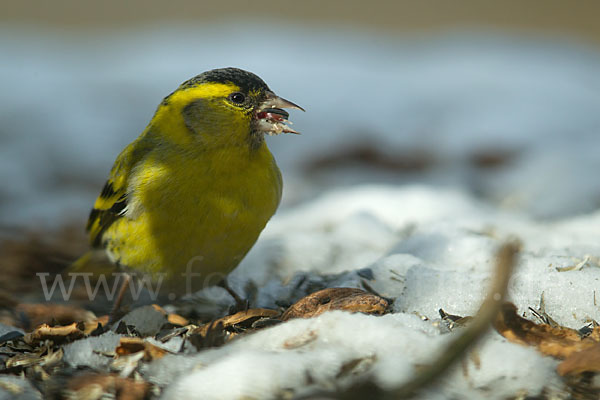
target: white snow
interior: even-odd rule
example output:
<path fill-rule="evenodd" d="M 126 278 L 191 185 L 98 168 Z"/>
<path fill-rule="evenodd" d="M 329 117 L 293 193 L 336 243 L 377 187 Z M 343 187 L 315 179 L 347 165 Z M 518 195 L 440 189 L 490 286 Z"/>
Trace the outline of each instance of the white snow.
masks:
<path fill-rule="evenodd" d="M 307 113 L 292 112 L 292 120 L 303 135 L 267 139 L 284 173 L 285 203 L 230 280 L 238 290 L 250 279 L 259 287 L 255 305 L 272 307 L 291 292 L 300 296 L 311 284 L 360 287 L 364 279 L 380 294 L 395 299 L 393 313 L 380 317 L 331 312 L 310 320 L 294 320 L 243 337 L 224 346 L 191 355 L 170 355 L 143 367 L 144 376 L 165 387 L 164 398 L 275 398 L 315 390 L 349 386 L 352 381 L 370 379 L 389 389 L 404 382 L 461 331 L 446 332 L 438 327 L 440 307 L 450 314 L 474 315 L 490 283 L 495 251 L 505 238 L 518 237 L 524 247 L 508 293 L 522 314 L 539 307 L 542 296 L 546 312 L 557 322 L 576 329 L 599 316 L 596 290 L 600 277 L 600 178 L 600 57 L 593 51 L 568 42 L 467 33 L 417 39 L 287 28 L 269 37 L 269 46 L 278 51 L 271 57 L 256 51 L 255 40 L 266 32 L 260 26 L 245 26 L 243 36 L 214 27 L 176 27 L 73 37 L 55 32 L 40 32 L 12 26 L 0 30 L 1 121 L 0 140 L 0 224 L 26 224 L 62 221 L 65 216 L 83 221 L 118 151 L 143 129 L 159 101 L 185 79 L 210 68 L 233 65 L 259 73 L 277 93 L 307 108 Z M 427 398 L 504 398 L 562 388 L 563 383 L 555 372 L 557 362 L 530 349 L 507 342 L 492 331 L 440 385 L 427 391 Z M 310 175 L 303 172 L 307 161 L 366 140 L 390 156 L 426 151 L 435 160 L 428 170 L 412 172 L 341 166 Z M 498 150 L 516 153 L 511 161 L 492 170 L 475 167 L 471 161 L 475 153 Z M 74 348 L 64 356 L 73 365 L 83 364 Z M 207 289 L 202 296 L 212 299 L 218 289 Z M 355 369 L 339 376 L 341 370 L 354 361 Z"/>
<path fill-rule="evenodd" d="M 296 394 L 306 391 L 347 386 L 354 380 L 372 378 L 382 386 L 391 388 L 409 379 L 417 367 L 433 357 L 457 332 L 441 334 L 437 326 L 440 308 L 451 314 L 474 315 L 484 297 L 491 278 L 495 251 L 504 239 L 515 236 L 524 244 L 519 263 L 510 287 L 509 298 L 531 318 L 528 306 L 537 309 L 543 294 L 546 312 L 560 324 L 579 329 L 599 314 L 594 298 L 600 275 L 596 257 L 600 254 L 600 212 L 553 222 L 536 222 L 526 215 L 493 209 L 477 200 L 446 190 L 415 186 L 399 187 L 366 186 L 332 192 L 306 205 L 291 209 L 276 216 L 257 245 L 231 277 L 240 286 L 245 279 L 254 279 L 263 292 L 258 301 L 260 306 L 275 307 L 274 301 L 286 288 L 295 286 L 294 278 L 302 269 L 316 282 L 319 275 L 369 267 L 375 278 L 368 283 L 379 293 L 396 299 L 393 314 L 382 317 L 329 313 L 312 320 L 293 321 L 249 335 L 216 350 L 210 350 L 188 358 L 180 368 L 189 372 L 165 391 L 164 399 L 176 399 L 184 394 L 198 398 L 276 398 L 288 390 Z M 558 362 L 531 349 L 510 344 L 493 331 L 440 385 L 427 391 L 427 398 L 504 398 L 523 393 L 534 396 L 543 390 L 558 391 L 564 386 L 555 371 Z M 157 382 L 169 382 L 177 356 L 148 367 L 147 375 Z M 339 274 L 328 282 L 329 286 L 361 286 L 356 274 Z M 345 378 L 338 377 L 343 365 L 361 359 L 356 372 Z M 563 272 L 555 269 L 580 263 L 581 269 Z M 420 207 L 413 202 L 421 198 Z"/>

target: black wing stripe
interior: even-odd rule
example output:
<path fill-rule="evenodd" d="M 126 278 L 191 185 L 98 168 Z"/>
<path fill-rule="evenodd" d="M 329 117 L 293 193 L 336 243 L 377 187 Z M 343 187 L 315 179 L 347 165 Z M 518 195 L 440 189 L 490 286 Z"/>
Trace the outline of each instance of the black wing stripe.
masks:
<path fill-rule="evenodd" d="M 100 195 L 101 198 L 108 198 L 113 197 L 116 193 L 114 190 L 114 188 L 112 182 L 108 181 L 107 181 L 103 187 L 103 188 Z"/>
<path fill-rule="evenodd" d="M 99 217 L 99 224 L 100 228 L 92 243 L 92 247 L 101 247 L 103 234 L 114 222 L 123 216 L 122 213 L 127 205 L 126 195 L 122 195 L 119 200 L 112 205 L 110 209 L 104 210 L 93 209 L 90 214 L 90 221 L 92 221 Z M 92 225 L 88 222 L 88 231 Z"/>

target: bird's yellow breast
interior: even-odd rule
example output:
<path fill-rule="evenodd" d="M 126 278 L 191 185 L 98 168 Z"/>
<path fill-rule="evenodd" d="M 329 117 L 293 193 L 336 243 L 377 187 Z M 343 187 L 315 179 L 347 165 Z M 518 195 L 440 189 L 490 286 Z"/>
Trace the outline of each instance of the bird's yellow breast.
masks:
<path fill-rule="evenodd" d="M 116 221 L 106 232 L 108 254 L 122 266 L 149 273 L 155 278 L 163 272 L 169 281 L 183 280 L 182 274 L 189 272 L 199 273 L 208 278 L 208 274 L 226 274 L 237 265 L 256 241 L 260 233 L 278 206 L 281 196 L 282 184 L 280 172 L 266 144 L 262 143 L 260 147 L 253 149 L 248 146 L 240 146 L 194 152 L 176 151 L 157 148 L 135 167 L 128 186 L 129 201 L 124 217 Z"/>

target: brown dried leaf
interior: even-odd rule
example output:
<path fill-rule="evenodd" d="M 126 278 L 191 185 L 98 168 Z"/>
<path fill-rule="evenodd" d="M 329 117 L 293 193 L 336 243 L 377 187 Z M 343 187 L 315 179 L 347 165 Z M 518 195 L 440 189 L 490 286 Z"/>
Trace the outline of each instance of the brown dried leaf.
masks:
<path fill-rule="evenodd" d="M 105 328 L 108 323 L 109 319 L 109 315 L 104 315 L 88 322 L 84 322 L 84 328 L 83 330 L 85 335 L 87 336 L 89 335 L 97 329 L 99 324 Z"/>
<path fill-rule="evenodd" d="M 552 327 L 547 324 L 536 324 L 517 315 L 517 309 L 512 303 L 507 303 L 502 306 L 501 311 L 494 325 L 497 331 L 509 341 L 525 345 L 535 346 L 541 353 L 561 359 L 567 358 L 573 354 L 596 345 L 597 341 L 593 339 L 597 337 L 597 333 L 582 339 L 580 335 L 576 330 L 564 327 Z"/>
<path fill-rule="evenodd" d="M 250 327 L 252 323 L 261 318 L 274 318 L 278 317 L 280 313 L 274 310 L 259 308 L 255 308 L 239 312 L 216 320 L 198 327 L 193 330 L 190 334 L 199 334 L 205 337 L 211 327 L 215 327 L 221 324 L 223 329 L 230 327 L 239 325 L 245 327 Z"/>
<path fill-rule="evenodd" d="M 591 333 L 588 335 L 586 337 L 596 342 L 600 342 L 600 326 L 594 326 L 594 327 Z"/>
<path fill-rule="evenodd" d="M 64 354 L 64 349 L 60 348 L 56 351 L 52 351 L 52 348 L 50 348 L 48 353 L 44 356 L 42 361 L 41 366 L 47 367 L 51 367 L 56 365 L 60 363 L 60 362 L 63 358 Z"/>
<path fill-rule="evenodd" d="M 168 314 L 167 317 L 168 322 L 174 325 L 182 326 L 186 326 L 189 325 L 189 320 L 177 314 Z"/>
<path fill-rule="evenodd" d="M 161 358 L 166 354 L 170 352 L 161 348 L 138 337 L 122 337 L 118 346 L 115 351 L 116 351 L 117 357 L 134 354 L 143 350 L 144 354 L 143 361 L 150 361 Z"/>
<path fill-rule="evenodd" d="M 44 346 L 36 349 L 34 352 L 24 353 L 19 353 L 5 361 L 5 369 L 16 369 L 20 370 L 24 368 L 35 366 L 40 367 L 51 367 L 57 365 L 62 360 L 64 353 L 61 347 L 58 351 L 53 351 L 51 346 Z M 41 355 L 45 353 L 45 355 Z"/>
<path fill-rule="evenodd" d="M 30 321 L 30 326 L 36 326 L 44 324 L 51 324 L 54 322 L 59 325 L 67 325 L 76 322 L 90 322 L 96 319 L 96 316 L 92 312 L 76 306 L 50 303 L 35 303 L 31 304 L 25 303 L 21 303 L 16 307 L 16 311 L 24 313 Z"/>
<path fill-rule="evenodd" d="M 16 355 L 12 357 L 6 361 L 5 366 L 7 369 L 20 368 L 26 368 L 38 364 L 42 363 L 44 357 L 41 357 L 39 352 L 34 353 L 21 353 Z"/>
<path fill-rule="evenodd" d="M 328 288 L 313 293 L 301 299 L 290 307 L 286 311 L 281 318 L 284 321 L 294 318 L 310 318 L 331 310 L 338 310 L 380 315 L 385 313 L 389 306 L 388 301 L 381 297 L 355 288 Z"/>
<path fill-rule="evenodd" d="M 41 325 L 32 332 L 25 334 L 24 339 L 25 343 L 30 344 L 36 344 L 45 340 L 51 340 L 55 343 L 59 343 L 76 340 L 85 336 L 83 330 L 75 323 L 65 326 L 58 326 L 52 327 L 45 324 Z"/>
<path fill-rule="evenodd" d="M 167 311 L 159 305 L 157 304 L 152 304 L 151 306 L 157 311 L 161 313 L 166 316 L 167 315 Z"/>
<path fill-rule="evenodd" d="M 213 347 L 217 347 L 221 346 L 232 337 L 230 333 L 224 330 L 222 322 L 213 321 L 205 326 L 198 327 L 188 332 L 188 341 L 198 350 Z"/>
<path fill-rule="evenodd" d="M 175 325 L 184 326 L 189 325 L 189 320 L 177 314 L 168 314 L 166 310 L 160 306 L 156 304 L 152 304 L 152 307 L 167 317 L 167 321 L 172 324 Z"/>
<path fill-rule="evenodd" d="M 97 374 L 83 374 L 72 379 L 68 382 L 65 397 L 69 398 L 86 399 L 95 399 L 104 398 L 103 394 L 109 394 L 111 398 L 115 398 L 119 400 L 140 400 L 146 398 L 150 385 L 145 382 L 122 377 L 112 374 L 101 375 Z"/>
<path fill-rule="evenodd" d="M 557 371 L 561 376 L 578 374 L 584 372 L 600 372 L 600 342 L 582 351 L 574 353 L 569 356 L 557 366 Z"/>

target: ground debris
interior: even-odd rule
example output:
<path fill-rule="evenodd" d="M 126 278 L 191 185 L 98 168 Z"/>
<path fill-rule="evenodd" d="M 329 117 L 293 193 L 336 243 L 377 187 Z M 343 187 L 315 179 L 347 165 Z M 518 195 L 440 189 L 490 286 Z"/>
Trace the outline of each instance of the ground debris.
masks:
<path fill-rule="evenodd" d="M 328 288 L 313 293 L 301 299 L 287 309 L 281 317 L 281 320 L 285 321 L 295 318 L 309 318 L 317 316 L 327 311 L 336 310 L 382 315 L 388 310 L 389 302 L 383 298 L 360 289 L 352 288 Z"/>
<path fill-rule="evenodd" d="M 560 326 L 553 326 L 546 323 L 536 324 L 517 315 L 515 305 L 506 302 L 503 306 L 495 325 L 496 330 L 509 341 L 520 344 L 534 346 L 542 353 L 563 360 L 557 367 L 557 372 L 562 376 L 572 376 L 587 373 L 595 373 L 600 372 L 600 327 L 596 326 L 591 327 L 587 326 L 586 329 L 577 330 Z"/>
<path fill-rule="evenodd" d="M 225 344 L 231 337 L 231 333 L 225 330 L 221 321 L 214 321 L 206 325 L 206 329 L 204 326 L 189 331 L 187 336 L 190 343 L 199 351 L 206 348 L 219 347 Z"/>
<path fill-rule="evenodd" d="M 97 399 L 114 398 L 121 400 L 134 400 L 143 399 L 147 396 L 150 386 L 148 383 L 130 378 L 126 378 L 113 374 L 106 374 L 86 373 L 72 378 L 67 383 L 66 387 L 61 394 L 66 398 L 93 400 Z"/>
<path fill-rule="evenodd" d="M 7 375 L 3 376 L 0 376 L 0 399 L 25 400 L 42 399 L 41 393 L 26 379 L 16 376 Z"/>
<path fill-rule="evenodd" d="M 67 325 L 76 322 L 91 322 L 96 320 L 96 316 L 92 312 L 77 306 L 51 303 L 21 303 L 16 308 L 17 313 L 23 313 L 32 328 L 43 324 L 54 325 Z"/>
<path fill-rule="evenodd" d="M 41 325 L 33 331 L 26 334 L 23 338 L 24 342 L 31 345 L 39 343 L 46 340 L 50 340 L 56 343 L 68 342 L 85 337 L 84 330 L 86 326 L 82 323 L 74 323 L 64 326 L 58 326 L 52 327 L 46 324 Z"/>
<path fill-rule="evenodd" d="M 122 337 L 118 346 L 115 351 L 117 357 L 134 354 L 134 353 L 143 352 L 143 361 L 150 361 L 161 358 L 170 352 L 153 344 L 139 337 Z"/>
<path fill-rule="evenodd" d="M 561 267 L 554 268 L 559 272 L 575 271 L 579 271 L 586 266 L 596 266 L 596 267 L 600 266 L 600 258 L 596 257 L 587 254 L 583 256 L 583 259 L 576 259 L 575 262 L 577 263 Z"/>
<path fill-rule="evenodd" d="M 18 339 L 24 336 L 24 331 L 15 327 L 11 326 L 4 325 L 0 323 L 0 345 L 3 345 L 4 343 Z"/>
<path fill-rule="evenodd" d="M 275 310 L 260 308 L 255 308 L 238 312 L 234 314 L 212 321 L 211 322 L 198 327 L 191 332 L 205 336 L 209 330 L 220 324 L 222 324 L 223 329 L 233 329 L 237 331 L 242 329 L 246 329 L 251 327 L 253 323 L 263 318 L 277 318 L 281 313 Z"/>
<path fill-rule="evenodd" d="M 510 303 L 505 303 L 502 307 L 501 312 L 495 322 L 495 327 L 498 332 L 507 339 L 512 342 L 527 345 L 535 346 L 541 353 L 561 359 L 564 359 L 580 351 L 589 349 L 597 344 L 600 337 L 600 328 L 595 328 L 592 333 L 582 338 L 581 334 L 577 330 L 564 327 L 553 327 L 547 324 L 538 324 L 521 317 L 517 313 L 517 307 Z"/>
<path fill-rule="evenodd" d="M 133 326 L 138 334 L 143 337 L 154 336 L 159 332 L 162 326 L 168 322 L 165 311 L 160 307 L 153 305 L 139 307 L 134 309 L 124 316 L 117 325 L 117 328 L 122 322 L 127 326 Z M 125 333 L 120 331 L 117 333 Z"/>
<path fill-rule="evenodd" d="M 576 352 L 567 357 L 557 368 L 558 373 L 562 376 L 579 374 L 585 372 L 600 372 L 600 343 L 596 343 L 583 351 Z"/>
<path fill-rule="evenodd" d="M 199 350 L 203 348 L 217 347 L 222 345 L 237 335 L 249 331 L 253 331 L 270 325 L 266 321 L 280 322 L 278 318 L 280 314 L 280 311 L 260 308 L 255 308 L 238 312 L 234 314 L 217 319 L 197 327 L 192 328 L 188 332 L 188 337 L 191 343 Z"/>
<path fill-rule="evenodd" d="M 20 353 L 12 357 L 6 361 L 5 366 L 6 370 L 19 370 L 41 363 L 43 359 L 41 355 L 44 351 L 38 351 L 31 353 Z"/>
<path fill-rule="evenodd" d="M 177 314 L 168 314 L 167 316 L 167 320 L 170 324 L 180 326 L 185 326 L 190 324 L 189 320 Z"/>
<path fill-rule="evenodd" d="M 11 232 L 11 237 L 0 241 L 0 269 L 2 273 L 0 277 L 0 290 L 22 300 L 23 295 L 29 296 L 40 292 L 39 279 L 33 279 L 38 272 L 54 274 L 62 272 L 69 264 L 86 251 L 87 247 L 87 240 L 79 222 L 76 223 L 67 225 L 60 229 L 49 231 L 41 230 L 37 231 Z"/>
<path fill-rule="evenodd" d="M 455 328 L 464 326 L 470 322 L 474 318 L 471 316 L 464 316 L 464 317 L 456 315 L 449 314 L 444 311 L 441 307 L 438 311 L 440 315 L 441 319 L 448 331 L 452 331 Z"/>

